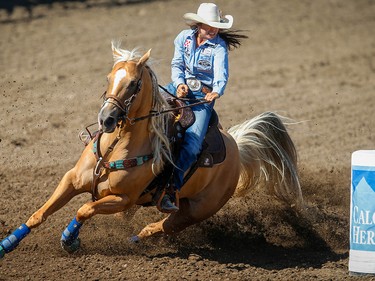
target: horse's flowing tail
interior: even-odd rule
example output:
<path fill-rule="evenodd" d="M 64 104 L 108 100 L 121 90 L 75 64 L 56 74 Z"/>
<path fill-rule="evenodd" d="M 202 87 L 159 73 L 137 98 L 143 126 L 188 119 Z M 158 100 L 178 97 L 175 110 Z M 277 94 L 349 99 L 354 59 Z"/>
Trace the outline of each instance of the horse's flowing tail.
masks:
<path fill-rule="evenodd" d="M 236 141 L 239 150 L 241 166 L 241 176 L 236 191 L 236 195 L 243 195 L 251 188 L 261 184 L 265 186 L 268 192 L 288 204 L 297 208 L 302 207 L 303 201 L 302 194 L 297 169 L 297 154 L 294 144 L 289 135 L 282 120 L 287 119 L 272 112 L 267 112 L 259 115 L 252 119 L 231 128 L 228 131 Z"/>

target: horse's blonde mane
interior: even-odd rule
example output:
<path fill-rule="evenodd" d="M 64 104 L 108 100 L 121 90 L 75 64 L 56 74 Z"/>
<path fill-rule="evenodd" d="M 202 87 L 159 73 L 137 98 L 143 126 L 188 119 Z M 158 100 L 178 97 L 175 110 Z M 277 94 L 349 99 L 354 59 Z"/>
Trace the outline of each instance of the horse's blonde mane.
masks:
<path fill-rule="evenodd" d="M 168 138 L 166 135 L 166 129 L 168 122 L 169 117 L 171 113 L 163 113 L 165 114 L 160 114 L 151 118 L 150 127 L 151 139 L 152 137 L 153 155 L 154 155 L 153 160 L 152 170 L 155 175 L 159 174 L 162 170 L 166 160 L 174 165 L 171 150 L 171 146 Z M 150 67 L 146 66 L 150 74 L 152 79 L 153 99 L 152 112 L 161 112 L 171 107 L 169 105 L 161 94 L 159 90 L 159 85 L 155 74 Z"/>
<path fill-rule="evenodd" d="M 153 149 L 153 159 L 152 170 L 155 175 L 159 174 L 162 170 L 166 161 L 173 163 L 171 151 L 171 146 L 165 132 L 170 113 L 166 114 L 162 114 L 152 117 L 149 124 L 150 137 Z M 152 83 L 152 90 L 153 102 L 151 112 L 161 112 L 164 110 L 169 108 L 169 105 L 160 93 L 159 86 L 156 75 L 148 65 L 146 65 L 151 77 Z M 114 65 L 120 62 L 132 61 L 136 61 L 140 59 L 141 55 L 136 48 L 131 51 L 125 50 L 120 47 L 121 42 L 117 41 L 112 41 L 112 46 Z"/>
<path fill-rule="evenodd" d="M 123 62 L 135 60 L 139 59 L 141 56 L 142 55 L 138 52 L 138 48 L 135 48 L 132 50 L 131 51 L 120 48 L 121 42 L 122 41 L 112 41 L 111 43 L 113 56 L 114 64 L 115 65 L 120 62 Z"/>

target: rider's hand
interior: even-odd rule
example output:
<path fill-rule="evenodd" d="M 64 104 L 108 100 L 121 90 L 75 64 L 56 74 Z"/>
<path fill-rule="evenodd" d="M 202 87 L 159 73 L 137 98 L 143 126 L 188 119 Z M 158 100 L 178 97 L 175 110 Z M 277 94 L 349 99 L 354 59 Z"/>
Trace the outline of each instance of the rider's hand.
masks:
<path fill-rule="evenodd" d="M 207 93 L 205 96 L 205 100 L 210 101 L 210 102 L 220 97 L 218 93 L 216 92 L 210 92 L 212 93 Z"/>
<path fill-rule="evenodd" d="M 187 85 L 185 84 L 180 84 L 179 86 L 178 84 L 177 91 L 177 96 L 178 98 L 182 98 L 186 96 L 188 93 L 188 89 L 189 89 Z"/>

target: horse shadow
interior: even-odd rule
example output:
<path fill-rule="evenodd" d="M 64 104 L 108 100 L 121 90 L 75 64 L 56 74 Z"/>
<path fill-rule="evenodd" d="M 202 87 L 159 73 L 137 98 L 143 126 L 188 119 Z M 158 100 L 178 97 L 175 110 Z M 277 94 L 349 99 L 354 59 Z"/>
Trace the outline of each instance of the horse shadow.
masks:
<path fill-rule="evenodd" d="M 309 268 L 321 268 L 323 264 L 330 261 L 334 262 L 348 257 L 348 253 L 336 253 L 319 234 L 315 229 L 314 225 L 307 222 L 301 223 L 301 219 L 296 217 L 292 211 L 286 213 L 282 219 L 292 227 L 298 237 L 304 241 L 303 245 L 291 247 L 280 246 L 267 241 L 262 233 L 246 232 L 236 229 L 236 222 L 231 225 L 226 225 L 224 232 L 222 226 L 208 222 L 201 226 L 204 234 L 206 232 L 206 237 L 209 247 L 201 247 L 201 246 L 178 243 L 178 253 L 156 255 L 153 257 L 162 257 L 164 256 L 177 257 L 188 259 L 191 255 L 196 255 L 198 259 L 215 261 L 221 264 L 229 264 L 235 267 L 239 270 L 244 269 L 248 266 L 252 266 L 270 270 L 279 270 L 292 267 Z M 252 221 L 253 225 L 258 223 L 249 216 L 248 221 Z M 231 227 L 234 231 L 226 231 Z M 263 226 L 258 225 L 258 228 Z"/>
<path fill-rule="evenodd" d="M 152 259 L 173 258 L 215 261 L 220 264 L 226 264 L 238 270 L 243 270 L 250 266 L 262 268 L 268 270 L 278 270 L 295 267 L 304 268 L 320 268 L 329 261 L 334 262 L 347 258 L 348 252 L 340 253 L 335 252 L 319 234 L 312 223 L 297 216 L 293 211 L 285 212 L 281 219 L 290 225 L 304 245 L 289 247 L 274 244 L 266 239 L 262 231 L 255 231 L 263 228 L 260 222 L 255 219 L 250 212 L 245 219 L 254 228 L 250 231 L 244 231 L 236 220 L 230 220 L 219 223 L 214 218 L 190 227 L 180 234 L 171 236 L 161 235 L 154 236 L 139 244 L 133 244 L 123 239 L 107 241 L 105 247 L 92 249 L 89 245 L 95 242 L 89 240 L 78 255 L 89 255 L 93 253 L 108 256 L 115 255 L 119 256 L 140 255 Z M 124 232 L 133 232 L 132 228 Z M 333 217 L 328 219 L 338 219 Z"/>
<path fill-rule="evenodd" d="M 211 249 L 203 249 L 180 246 L 180 252 L 189 255 L 193 251 L 203 259 L 212 260 L 224 264 L 246 265 L 263 268 L 269 270 L 279 270 L 292 267 L 309 268 L 321 268 L 323 264 L 329 261 L 337 261 L 347 257 L 349 253 L 336 253 L 319 234 L 314 228 L 314 226 L 307 223 L 301 224 L 299 220 L 291 213 L 285 215 L 282 219 L 292 226 L 297 236 L 305 242 L 301 246 L 287 247 L 273 244 L 266 239 L 262 233 L 255 233 L 249 234 L 245 232 L 224 232 L 219 228 L 211 226 L 210 231 L 207 236 L 211 244 Z"/>

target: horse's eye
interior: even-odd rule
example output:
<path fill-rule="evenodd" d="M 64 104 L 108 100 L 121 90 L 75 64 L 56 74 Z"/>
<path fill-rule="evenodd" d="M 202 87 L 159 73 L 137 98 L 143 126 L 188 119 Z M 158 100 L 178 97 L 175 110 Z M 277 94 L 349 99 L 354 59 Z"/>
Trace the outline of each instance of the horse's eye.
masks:
<path fill-rule="evenodd" d="M 131 80 L 133 81 L 130 81 L 129 86 L 130 88 L 134 88 L 136 86 L 137 82 L 135 80 Z"/>

